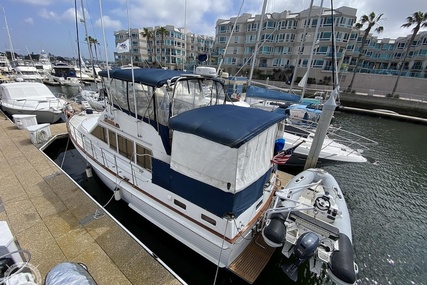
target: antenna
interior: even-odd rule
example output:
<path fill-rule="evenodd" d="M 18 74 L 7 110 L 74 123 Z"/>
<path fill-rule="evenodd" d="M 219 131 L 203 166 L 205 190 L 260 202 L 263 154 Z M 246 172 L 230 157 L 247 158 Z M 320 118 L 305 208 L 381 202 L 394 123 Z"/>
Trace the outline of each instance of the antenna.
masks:
<path fill-rule="evenodd" d="M 8 26 L 6 15 L 4 7 L 2 7 L 4 15 L 6 28 L 8 36 L 11 52 L 11 58 L 13 63 L 16 60 L 15 55 L 14 49 L 13 47 L 11 38 Z"/>

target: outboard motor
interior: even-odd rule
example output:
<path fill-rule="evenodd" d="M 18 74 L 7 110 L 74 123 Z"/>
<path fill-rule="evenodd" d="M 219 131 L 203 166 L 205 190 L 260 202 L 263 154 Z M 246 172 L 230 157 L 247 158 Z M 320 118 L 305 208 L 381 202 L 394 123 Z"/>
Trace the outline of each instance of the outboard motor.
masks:
<path fill-rule="evenodd" d="M 297 281 L 298 277 L 298 267 L 304 262 L 312 257 L 316 251 L 320 243 L 320 239 L 315 233 L 311 232 L 306 232 L 299 237 L 294 247 L 294 254 L 296 258 L 293 264 L 286 264 L 282 265 L 282 269 L 289 278 L 295 282 Z"/>

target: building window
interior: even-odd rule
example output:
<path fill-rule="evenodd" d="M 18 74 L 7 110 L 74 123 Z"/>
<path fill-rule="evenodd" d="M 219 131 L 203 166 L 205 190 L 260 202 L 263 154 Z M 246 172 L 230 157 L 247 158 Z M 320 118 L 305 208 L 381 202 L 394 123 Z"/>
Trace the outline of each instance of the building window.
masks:
<path fill-rule="evenodd" d="M 311 27 L 316 27 L 318 22 L 318 19 L 312 19 L 311 22 Z"/>
<path fill-rule="evenodd" d="M 218 42 L 221 43 L 226 43 L 227 39 L 225 36 L 222 36 L 218 38 Z"/>
<path fill-rule="evenodd" d="M 330 32 L 321 32 L 319 36 L 319 40 L 322 41 L 327 41 L 331 40 L 331 37 L 332 33 Z"/>
<path fill-rule="evenodd" d="M 268 22 L 264 22 L 263 27 L 264 31 L 266 29 L 270 30 L 275 29 L 275 27 L 276 23 L 273 21 L 266 21 Z"/>

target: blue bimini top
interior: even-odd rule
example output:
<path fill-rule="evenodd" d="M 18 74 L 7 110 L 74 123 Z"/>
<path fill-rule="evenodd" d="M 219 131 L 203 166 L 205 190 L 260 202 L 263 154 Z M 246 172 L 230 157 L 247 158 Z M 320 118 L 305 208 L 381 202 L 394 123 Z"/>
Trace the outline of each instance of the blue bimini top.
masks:
<path fill-rule="evenodd" d="M 232 105 L 215 105 L 195 109 L 182 113 L 169 119 L 169 127 L 175 130 L 196 135 L 209 140 L 234 148 L 238 148 L 245 143 L 278 122 L 285 119 L 285 115 L 254 108 L 241 107 Z"/>
<path fill-rule="evenodd" d="M 132 75 L 132 69 L 115 69 L 109 71 L 109 77 L 115 79 L 130 82 L 134 81 L 134 82 L 143 84 L 148 86 L 157 87 L 157 88 L 163 86 L 169 79 L 183 77 L 192 75 L 192 73 L 190 72 L 175 70 L 168 70 L 152 68 L 134 68 L 133 71 L 133 78 Z M 99 75 L 103 77 L 108 77 L 108 71 L 99 71 Z M 216 78 L 212 78 L 213 80 L 220 81 L 220 79 Z"/>

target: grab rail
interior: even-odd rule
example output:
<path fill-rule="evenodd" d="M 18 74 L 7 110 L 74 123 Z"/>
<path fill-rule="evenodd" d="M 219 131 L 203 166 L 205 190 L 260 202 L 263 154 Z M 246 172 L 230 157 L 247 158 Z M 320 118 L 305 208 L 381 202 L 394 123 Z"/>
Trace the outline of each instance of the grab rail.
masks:
<path fill-rule="evenodd" d="M 121 177 L 125 179 L 131 180 L 133 185 L 138 186 L 138 182 L 148 182 L 151 180 L 147 177 L 142 175 L 140 176 L 135 173 L 144 173 L 148 171 L 148 170 L 135 164 L 131 159 L 125 159 L 119 156 L 113 151 L 109 151 L 96 145 L 93 141 L 86 136 L 75 127 L 71 124 L 69 124 L 70 129 L 78 145 L 89 155 L 104 167 L 108 168 L 110 171 L 114 172 L 117 177 Z M 136 154 L 131 157 L 135 158 Z"/>

